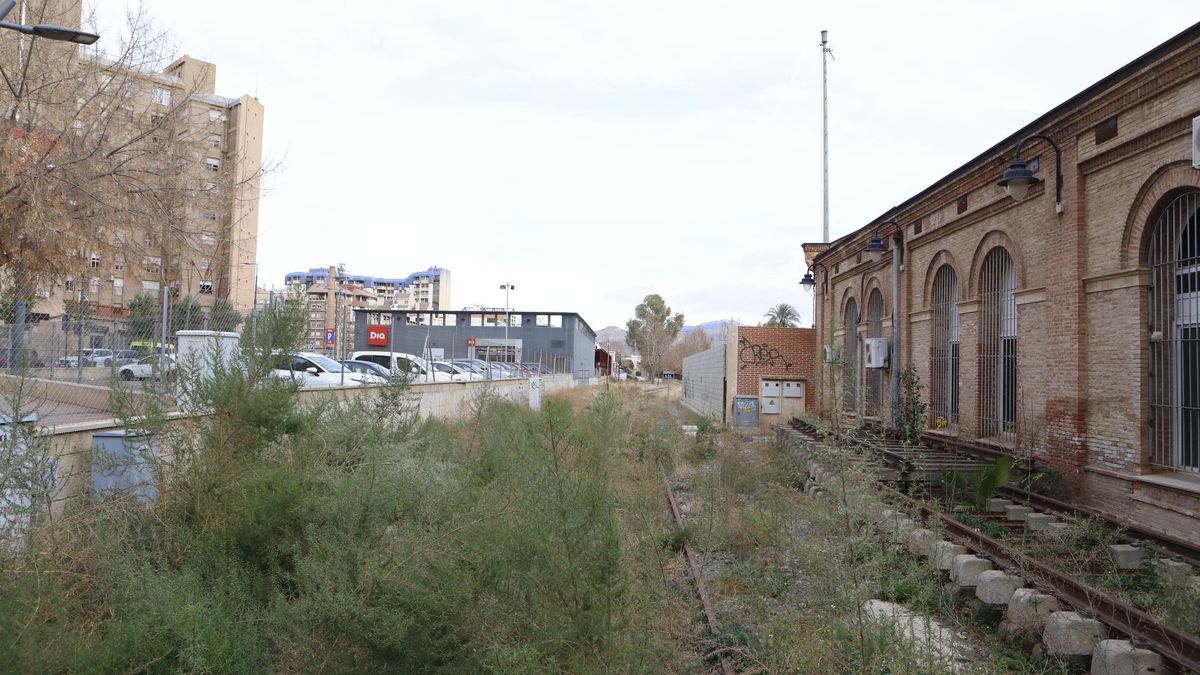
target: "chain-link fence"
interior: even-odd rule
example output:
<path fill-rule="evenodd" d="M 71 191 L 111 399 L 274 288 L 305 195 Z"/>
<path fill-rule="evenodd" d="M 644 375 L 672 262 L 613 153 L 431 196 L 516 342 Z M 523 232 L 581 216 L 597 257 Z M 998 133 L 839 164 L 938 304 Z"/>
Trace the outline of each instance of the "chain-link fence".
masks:
<path fill-rule="evenodd" d="M 122 392 L 153 393 L 168 403 L 164 383 L 174 368 L 180 330 L 243 331 L 247 319 L 227 301 L 206 296 L 192 297 L 152 288 L 128 298 L 112 298 L 113 288 L 78 290 L 72 282 L 58 280 L 50 290 L 33 282 L 26 284 L 4 283 L 0 274 L 0 378 L 9 385 L 0 390 L 0 417 L 13 414 L 3 395 L 19 379 L 41 384 L 28 391 L 37 391 L 39 424 L 50 426 L 113 417 L 112 389 L 119 382 Z"/>

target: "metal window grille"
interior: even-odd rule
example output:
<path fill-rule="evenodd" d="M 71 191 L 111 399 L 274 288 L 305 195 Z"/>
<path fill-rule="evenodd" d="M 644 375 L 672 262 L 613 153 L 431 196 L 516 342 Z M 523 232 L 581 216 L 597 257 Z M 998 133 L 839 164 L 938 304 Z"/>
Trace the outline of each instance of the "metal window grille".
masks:
<path fill-rule="evenodd" d="M 1200 224 L 1200 192 L 1190 192 L 1174 198 L 1158 217 L 1148 243 L 1147 264 L 1151 271 L 1149 318 L 1149 458 L 1151 463 L 1167 468 L 1200 473 Z"/>
<path fill-rule="evenodd" d="M 844 407 L 851 411 L 857 410 L 858 400 L 858 393 L 857 380 L 858 376 L 857 355 L 858 344 L 857 337 L 857 325 L 859 321 L 858 309 L 855 300 L 850 299 L 847 303 L 844 319 L 844 345 L 842 357 L 843 403 Z"/>
<path fill-rule="evenodd" d="M 1015 290 L 1016 276 L 1012 258 L 1005 249 L 997 247 L 991 250 L 985 258 L 981 270 L 980 289 L 981 318 L 979 348 L 979 379 L 980 435 L 1013 443 L 1016 433 L 1016 390 L 1017 384 L 1016 353 L 1017 347 Z"/>
<path fill-rule="evenodd" d="M 932 290 L 933 301 L 932 334 L 930 361 L 930 401 L 931 421 L 937 427 L 954 427 L 958 424 L 959 412 L 959 370 L 960 358 L 958 302 L 958 286 L 956 274 L 950 265 L 942 265 L 935 274 Z"/>
<path fill-rule="evenodd" d="M 865 414 L 878 417 L 882 416 L 882 397 L 884 374 L 884 370 L 873 368 L 869 370 L 864 370 L 865 391 Z M 883 305 L 883 298 L 881 292 L 876 288 L 868 295 L 867 310 L 867 326 L 866 337 L 873 338 L 883 337 L 882 320 L 884 310 Z"/>

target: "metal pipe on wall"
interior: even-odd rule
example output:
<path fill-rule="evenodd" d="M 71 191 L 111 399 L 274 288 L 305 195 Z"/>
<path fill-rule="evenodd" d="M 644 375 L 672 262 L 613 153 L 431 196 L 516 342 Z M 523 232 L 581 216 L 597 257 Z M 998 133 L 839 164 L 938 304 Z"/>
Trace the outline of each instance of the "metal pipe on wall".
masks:
<path fill-rule="evenodd" d="M 898 226 L 893 240 L 894 244 L 892 256 L 892 327 L 891 386 L 891 425 L 894 429 L 899 427 L 900 326 L 900 266 L 903 261 L 902 247 L 903 239 L 901 231 Z"/>

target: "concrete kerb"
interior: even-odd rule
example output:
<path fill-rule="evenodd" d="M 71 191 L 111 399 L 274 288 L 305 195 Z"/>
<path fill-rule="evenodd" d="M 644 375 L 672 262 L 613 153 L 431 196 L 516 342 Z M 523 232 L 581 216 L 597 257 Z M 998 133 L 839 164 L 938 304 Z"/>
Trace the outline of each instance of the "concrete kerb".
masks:
<path fill-rule="evenodd" d="M 1099 641 L 1093 652 L 1090 672 L 1094 675 L 1138 675 L 1166 671 L 1166 665 L 1161 655 L 1149 650 L 1137 648 L 1128 640 L 1107 639 Z"/>
<path fill-rule="evenodd" d="M 1096 649 L 1099 642 L 1105 639 L 1106 633 L 1104 626 L 1097 620 L 1084 617 L 1073 611 L 1059 611 L 1051 613 L 1046 617 L 1042 639 L 1047 654 L 1054 656 L 1091 656 Z"/>

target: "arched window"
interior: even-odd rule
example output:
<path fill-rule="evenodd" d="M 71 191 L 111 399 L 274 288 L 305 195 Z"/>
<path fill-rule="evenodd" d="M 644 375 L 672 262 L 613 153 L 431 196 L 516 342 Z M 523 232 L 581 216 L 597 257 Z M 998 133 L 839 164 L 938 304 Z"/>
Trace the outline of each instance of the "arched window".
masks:
<path fill-rule="evenodd" d="M 954 268 L 944 263 L 935 274 L 932 289 L 932 328 L 930 362 L 930 418 L 935 428 L 952 427 L 958 424 L 959 410 L 959 368 L 960 358 L 958 302 L 958 285 Z"/>
<path fill-rule="evenodd" d="M 857 384 L 858 374 L 858 351 L 857 326 L 859 319 L 857 305 L 855 299 L 851 299 L 847 301 L 844 317 L 844 342 L 842 358 L 843 404 L 846 409 L 853 411 L 857 410 L 858 400 L 858 388 Z"/>
<path fill-rule="evenodd" d="M 1200 191 L 1192 191 L 1174 198 L 1158 216 L 1148 242 L 1146 260 L 1151 272 L 1149 320 L 1149 425 L 1150 435 L 1149 458 L 1152 463 L 1173 469 L 1200 472 L 1200 224 Z"/>
<path fill-rule="evenodd" d="M 980 303 L 981 317 L 979 343 L 980 369 L 979 373 L 980 419 L 981 435 L 1011 442 L 1015 440 L 1017 371 L 1016 362 L 1017 338 L 1017 322 L 1015 296 L 1016 276 L 1012 258 L 1004 248 L 996 247 L 986 255 L 980 273 Z"/>
<path fill-rule="evenodd" d="M 866 392 L 865 415 L 882 417 L 882 398 L 884 375 L 884 369 L 876 368 L 864 369 L 864 379 Z M 866 331 L 866 338 L 883 338 L 882 321 L 884 309 L 882 295 L 878 288 L 872 290 L 868 297 L 866 318 L 867 322 Z"/>

